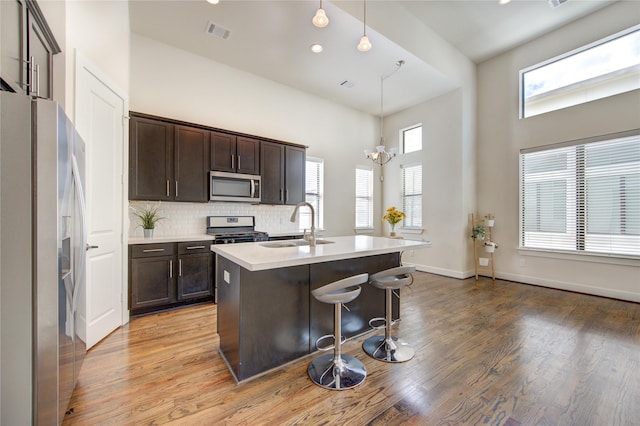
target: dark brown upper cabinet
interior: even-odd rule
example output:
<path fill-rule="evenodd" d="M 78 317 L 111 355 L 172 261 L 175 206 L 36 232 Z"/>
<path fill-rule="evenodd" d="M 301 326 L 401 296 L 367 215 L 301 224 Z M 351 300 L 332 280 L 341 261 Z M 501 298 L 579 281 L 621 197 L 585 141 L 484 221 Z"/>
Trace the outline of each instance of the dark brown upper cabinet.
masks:
<path fill-rule="evenodd" d="M 174 166 L 175 176 L 174 200 L 179 201 L 206 202 L 209 200 L 208 184 L 210 138 L 209 131 L 176 124 L 175 129 Z"/>
<path fill-rule="evenodd" d="M 53 71 L 53 55 L 62 52 L 37 3 L 32 0 L 2 0 L 0 4 L 1 9 L 0 14 L 2 21 L 0 43 L 0 63 L 2 67 L 0 73 L 2 89 L 44 98 L 52 99 Z"/>
<path fill-rule="evenodd" d="M 177 201 L 208 202 L 208 180 L 210 143 L 208 130 L 169 123 L 164 121 L 131 114 L 130 129 L 129 180 L 129 200 Z"/>
<path fill-rule="evenodd" d="M 211 170 L 227 172 L 250 174 L 260 174 L 260 140 L 225 133 L 215 132 L 211 132 Z"/>
<path fill-rule="evenodd" d="M 306 153 L 304 148 L 263 141 L 261 144 L 261 168 L 262 190 L 261 203 L 266 204 L 279 204 L 294 205 L 305 200 L 305 171 Z"/>

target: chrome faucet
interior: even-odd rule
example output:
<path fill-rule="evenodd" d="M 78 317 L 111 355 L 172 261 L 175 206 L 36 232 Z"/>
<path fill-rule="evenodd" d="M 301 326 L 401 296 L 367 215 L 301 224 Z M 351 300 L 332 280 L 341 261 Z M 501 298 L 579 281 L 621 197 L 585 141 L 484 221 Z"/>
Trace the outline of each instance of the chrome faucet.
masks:
<path fill-rule="evenodd" d="M 311 211 L 311 224 L 310 235 L 308 239 L 310 243 L 310 247 L 315 247 L 316 245 L 315 219 L 315 213 L 314 208 L 311 203 L 306 202 L 301 202 L 296 205 L 290 219 L 291 222 L 295 222 L 297 212 L 300 207 L 305 205 L 309 207 Z M 306 238 L 306 231 L 305 236 Z"/>

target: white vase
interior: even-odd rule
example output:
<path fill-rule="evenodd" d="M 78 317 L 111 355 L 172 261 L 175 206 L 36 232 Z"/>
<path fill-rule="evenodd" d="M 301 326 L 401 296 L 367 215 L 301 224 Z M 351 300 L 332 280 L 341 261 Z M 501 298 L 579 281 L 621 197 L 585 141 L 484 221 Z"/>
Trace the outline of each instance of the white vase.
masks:
<path fill-rule="evenodd" d="M 479 265 L 482 266 L 488 266 L 489 262 L 489 260 L 488 258 L 484 258 L 480 257 L 479 259 L 478 257 Z"/>
<path fill-rule="evenodd" d="M 487 219 L 486 223 L 487 227 L 493 227 L 494 225 L 494 219 Z"/>
<path fill-rule="evenodd" d="M 485 245 L 485 251 L 489 253 L 493 253 L 495 250 L 495 245 Z"/>
<path fill-rule="evenodd" d="M 153 238 L 154 229 L 143 229 L 144 238 Z"/>

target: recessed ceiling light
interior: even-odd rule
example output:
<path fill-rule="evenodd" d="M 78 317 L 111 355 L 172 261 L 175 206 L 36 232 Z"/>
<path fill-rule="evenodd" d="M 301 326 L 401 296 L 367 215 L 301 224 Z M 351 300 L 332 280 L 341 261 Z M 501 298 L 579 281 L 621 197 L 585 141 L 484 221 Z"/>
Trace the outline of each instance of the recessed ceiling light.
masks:
<path fill-rule="evenodd" d="M 512 0 L 498 0 L 498 2 L 500 5 L 504 5 L 509 3 Z"/>
<path fill-rule="evenodd" d="M 323 47 L 321 44 L 317 43 L 316 43 L 312 45 L 311 46 L 311 51 L 315 53 L 320 53 L 323 51 Z"/>
<path fill-rule="evenodd" d="M 216 5 L 214 4 L 218 4 L 220 0 L 206 0 L 208 3 Z"/>

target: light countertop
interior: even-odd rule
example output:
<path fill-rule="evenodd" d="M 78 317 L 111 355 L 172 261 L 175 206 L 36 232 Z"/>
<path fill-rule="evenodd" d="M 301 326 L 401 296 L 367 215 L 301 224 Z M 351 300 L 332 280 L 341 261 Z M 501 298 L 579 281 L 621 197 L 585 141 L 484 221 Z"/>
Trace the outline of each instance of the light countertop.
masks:
<path fill-rule="evenodd" d="M 376 237 L 363 235 L 349 236 L 328 237 L 323 239 L 334 242 L 327 244 L 319 244 L 312 248 L 308 246 L 280 247 L 275 248 L 264 246 L 278 242 L 256 242 L 233 244 L 211 245 L 211 250 L 250 271 L 255 271 L 347 259 L 427 248 L 431 246 L 431 242 L 405 239 L 395 239 L 384 237 Z"/>

